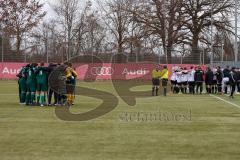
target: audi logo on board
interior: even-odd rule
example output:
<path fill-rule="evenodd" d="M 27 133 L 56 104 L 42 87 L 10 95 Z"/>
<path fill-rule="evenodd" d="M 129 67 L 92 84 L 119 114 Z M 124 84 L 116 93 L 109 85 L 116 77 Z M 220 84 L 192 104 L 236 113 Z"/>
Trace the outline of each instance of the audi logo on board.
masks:
<path fill-rule="evenodd" d="M 111 76 L 112 75 L 114 71 L 112 67 L 92 67 L 91 69 L 91 73 L 92 75 L 103 76 Z"/>

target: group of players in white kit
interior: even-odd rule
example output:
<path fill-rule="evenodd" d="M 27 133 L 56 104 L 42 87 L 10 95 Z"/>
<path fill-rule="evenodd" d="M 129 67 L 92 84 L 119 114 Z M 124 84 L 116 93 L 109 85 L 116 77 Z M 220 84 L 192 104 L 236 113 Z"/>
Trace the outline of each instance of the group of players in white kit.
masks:
<path fill-rule="evenodd" d="M 230 97 L 233 98 L 233 93 L 235 93 L 236 87 L 239 94 L 240 90 L 240 69 L 238 68 L 232 67 L 231 69 L 227 66 L 226 68 L 222 69 L 221 67 L 213 68 L 208 67 L 204 70 L 201 66 L 193 67 L 189 69 L 176 66 L 174 66 L 172 71 L 171 82 L 171 88 L 172 92 L 177 94 L 180 93 L 184 94 L 188 93 L 193 94 L 201 94 L 203 93 L 203 89 L 204 83 L 205 81 L 206 88 L 206 92 L 210 94 L 226 94 L 230 91 L 231 94 Z"/>

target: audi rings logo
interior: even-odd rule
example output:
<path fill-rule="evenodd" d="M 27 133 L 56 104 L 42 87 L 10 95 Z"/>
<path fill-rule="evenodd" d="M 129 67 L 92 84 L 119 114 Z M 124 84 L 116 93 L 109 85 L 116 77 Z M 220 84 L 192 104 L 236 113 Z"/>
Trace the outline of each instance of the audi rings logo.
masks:
<path fill-rule="evenodd" d="M 91 69 L 91 73 L 92 75 L 103 76 L 111 76 L 112 75 L 114 71 L 112 67 L 94 67 Z"/>

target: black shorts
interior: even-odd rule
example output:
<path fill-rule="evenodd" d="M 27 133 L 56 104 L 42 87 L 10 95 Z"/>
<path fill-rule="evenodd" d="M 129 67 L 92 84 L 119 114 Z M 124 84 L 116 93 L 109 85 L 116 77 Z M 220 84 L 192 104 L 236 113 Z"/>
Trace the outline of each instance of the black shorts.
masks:
<path fill-rule="evenodd" d="M 203 82 L 196 82 L 195 84 L 198 86 L 202 86 L 203 84 Z"/>
<path fill-rule="evenodd" d="M 175 81 L 171 80 L 171 84 L 173 85 L 176 85 L 177 83 L 177 81 Z"/>
<path fill-rule="evenodd" d="M 190 86 L 194 86 L 195 84 L 195 82 L 193 80 L 192 82 L 188 82 L 189 87 Z"/>
<path fill-rule="evenodd" d="M 162 79 L 162 86 L 165 87 L 168 85 L 168 79 Z"/>
<path fill-rule="evenodd" d="M 218 80 L 217 83 L 218 85 L 222 85 L 222 80 Z"/>
<path fill-rule="evenodd" d="M 178 86 L 182 86 L 183 85 L 182 82 L 178 82 L 177 84 Z"/>
<path fill-rule="evenodd" d="M 182 82 L 182 85 L 187 86 L 188 82 L 186 81 L 187 82 Z"/>
<path fill-rule="evenodd" d="M 213 85 L 213 81 L 208 81 L 204 83 L 207 85 Z"/>
<path fill-rule="evenodd" d="M 160 80 L 158 79 L 152 79 L 152 82 L 153 86 L 159 86 L 160 84 Z"/>
<path fill-rule="evenodd" d="M 217 80 L 213 80 L 212 85 L 217 85 Z"/>

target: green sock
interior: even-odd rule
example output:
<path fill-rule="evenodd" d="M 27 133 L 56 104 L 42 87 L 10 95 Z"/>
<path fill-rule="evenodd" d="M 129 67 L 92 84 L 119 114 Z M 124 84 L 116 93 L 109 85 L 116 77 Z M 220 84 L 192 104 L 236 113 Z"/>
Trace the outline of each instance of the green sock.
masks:
<path fill-rule="evenodd" d="M 45 95 L 41 94 L 40 99 L 40 104 L 44 104 L 44 96 Z"/>
<path fill-rule="evenodd" d="M 40 99 L 40 95 L 38 93 L 37 98 L 37 102 L 39 105 Z"/>
<path fill-rule="evenodd" d="M 34 93 L 34 102 L 36 102 L 36 93 Z"/>
<path fill-rule="evenodd" d="M 167 96 L 167 88 L 164 88 L 164 96 Z"/>
<path fill-rule="evenodd" d="M 35 93 L 31 93 L 31 102 L 34 103 L 35 101 Z"/>
<path fill-rule="evenodd" d="M 28 92 L 26 96 L 26 104 L 29 104 L 30 102 L 31 96 L 32 95 Z"/>
<path fill-rule="evenodd" d="M 20 97 L 21 103 L 25 103 L 26 101 L 26 93 L 25 92 L 21 92 L 21 96 Z"/>
<path fill-rule="evenodd" d="M 45 94 L 43 95 L 44 103 L 46 103 L 46 95 Z"/>

